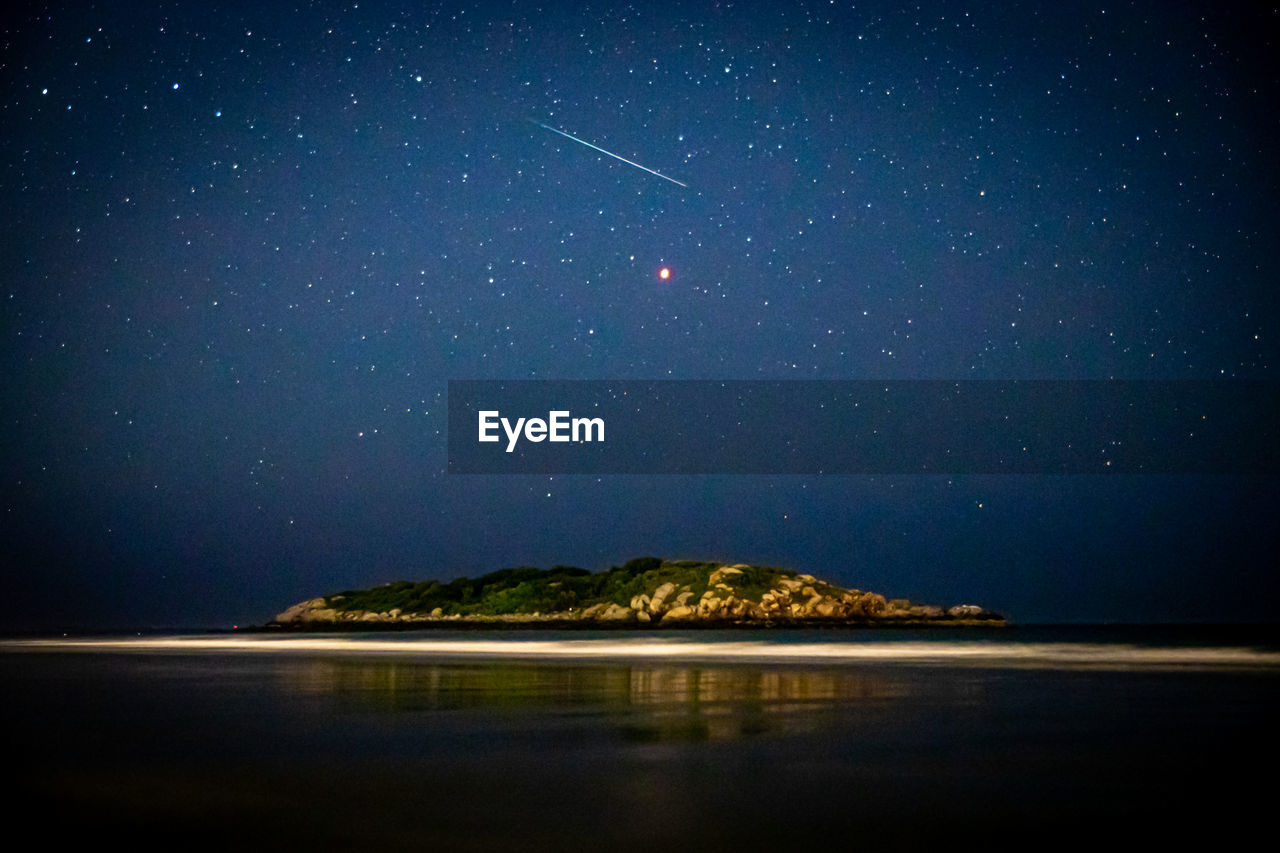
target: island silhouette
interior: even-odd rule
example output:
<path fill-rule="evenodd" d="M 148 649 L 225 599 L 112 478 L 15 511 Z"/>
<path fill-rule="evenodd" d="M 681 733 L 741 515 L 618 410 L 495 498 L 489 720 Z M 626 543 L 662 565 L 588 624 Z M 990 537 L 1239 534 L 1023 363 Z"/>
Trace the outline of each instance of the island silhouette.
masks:
<path fill-rule="evenodd" d="M 794 570 L 769 566 L 641 557 L 596 573 L 569 565 L 544 569 L 525 567 L 503 569 L 475 578 L 464 577 L 453 580 L 400 581 L 364 590 L 349 590 L 299 602 L 280 613 L 265 627 L 321 630 L 431 627 L 435 626 L 602 627 L 732 627 L 866 625 L 1002 625 L 1004 617 L 977 604 L 925 605 L 837 585 Z"/>

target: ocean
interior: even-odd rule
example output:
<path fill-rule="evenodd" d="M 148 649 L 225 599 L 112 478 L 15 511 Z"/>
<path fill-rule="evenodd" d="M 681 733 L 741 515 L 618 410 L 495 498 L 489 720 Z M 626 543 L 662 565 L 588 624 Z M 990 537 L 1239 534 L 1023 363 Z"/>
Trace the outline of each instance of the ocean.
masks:
<path fill-rule="evenodd" d="M 627 632 L 429 632 L 326 635 L 206 634 L 0 640 L 13 815 L 56 846 L 118 838 L 137 848 L 208 849 L 280 844 L 300 850 L 769 850 L 839 846 L 878 849 L 969 846 L 1213 841 L 1216 848 L 1269 825 L 1276 789 L 1267 779 L 1280 758 L 1275 712 L 1280 686 L 1280 635 L 1275 627 L 1012 627 L 993 629 Z"/>

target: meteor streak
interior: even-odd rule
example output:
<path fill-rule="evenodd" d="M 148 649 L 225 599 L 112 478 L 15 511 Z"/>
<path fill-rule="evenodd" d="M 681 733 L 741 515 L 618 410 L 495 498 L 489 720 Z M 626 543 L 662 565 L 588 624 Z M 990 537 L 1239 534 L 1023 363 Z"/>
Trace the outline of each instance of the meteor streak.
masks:
<path fill-rule="evenodd" d="M 538 126 L 621 161 L 663 179 L 688 189 L 688 185 L 635 162 L 608 151 L 593 144 L 570 134 L 540 122 L 530 119 L 531 122 Z"/>

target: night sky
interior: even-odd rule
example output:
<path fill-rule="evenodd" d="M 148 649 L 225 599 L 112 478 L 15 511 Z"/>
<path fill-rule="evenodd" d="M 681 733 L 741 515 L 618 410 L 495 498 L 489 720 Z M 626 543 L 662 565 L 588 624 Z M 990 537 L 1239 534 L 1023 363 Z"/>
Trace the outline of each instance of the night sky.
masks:
<path fill-rule="evenodd" d="M 978 601 L 1021 621 L 1273 619 L 1278 484 L 1273 476 L 461 476 L 444 472 L 448 379 L 1274 379 L 1277 361 L 1277 11 L 1231 4 L 689 3 L 584 6 L 576 3 L 30 4 L 4 13 L 0 51 L 2 540 L 6 563 L 0 628 L 215 626 L 261 622 L 297 599 L 399 579 L 447 578 L 515 565 L 605 567 L 644 554 L 784 565 L 848 585 L 939 604 Z M 685 188 L 547 130 L 557 128 L 682 183 Z"/>

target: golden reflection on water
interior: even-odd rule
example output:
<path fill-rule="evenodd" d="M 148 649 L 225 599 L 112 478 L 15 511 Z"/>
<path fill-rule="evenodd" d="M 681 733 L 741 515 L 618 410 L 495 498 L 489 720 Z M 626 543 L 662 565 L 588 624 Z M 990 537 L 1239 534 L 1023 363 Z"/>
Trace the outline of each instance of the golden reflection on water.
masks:
<path fill-rule="evenodd" d="M 701 739 L 726 740 L 766 733 L 803 733 L 822 729 L 831 711 L 858 708 L 885 710 L 911 693 L 908 681 L 874 672 L 812 668 L 782 669 L 771 667 L 641 664 L 548 666 L 512 663 L 458 664 L 327 658 L 281 662 L 278 672 L 282 688 L 295 695 L 310 695 L 383 712 L 417 712 L 458 710 L 504 712 L 526 710 L 545 716 L 603 715 L 623 735 L 643 740 Z"/>

